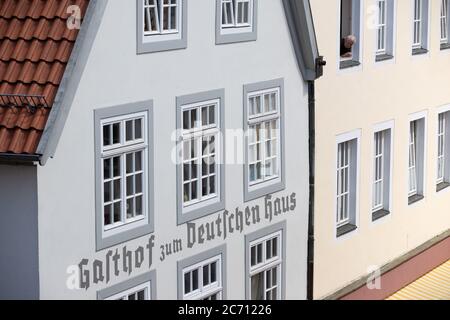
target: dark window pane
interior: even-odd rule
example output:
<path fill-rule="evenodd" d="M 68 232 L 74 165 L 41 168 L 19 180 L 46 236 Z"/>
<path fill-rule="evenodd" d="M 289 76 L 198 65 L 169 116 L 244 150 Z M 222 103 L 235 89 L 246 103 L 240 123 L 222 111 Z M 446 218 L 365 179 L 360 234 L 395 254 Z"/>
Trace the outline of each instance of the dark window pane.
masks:
<path fill-rule="evenodd" d="M 127 188 L 126 192 L 127 196 L 130 196 L 134 194 L 134 176 L 131 176 L 126 178 L 126 188 Z"/>
<path fill-rule="evenodd" d="M 191 199 L 197 199 L 197 182 L 195 181 L 196 182 L 192 182 L 191 187 L 192 188 L 191 193 Z"/>
<path fill-rule="evenodd" d="M 207 107 L 203 107 L 201 110 L 202 114 L 202 126 L 207 126 L 208 124 L 208 109 Z"/>
<path fill-rule="evenodd" d="M 127 154 L 126 157 L 126 171 L 127 175 L 128 173 L 132 173 L 133 171 L 133 154 Z"/>
<path fill-rule="evenodd" d="M 114 200 L 122 199 L 121 198 L 121 180 L 119 179 L 115 180 L 114 180 L 113 184 L 113 188 Z"/>
<path fill-rule="evenodd" d="M 215 106 L 210 106 L 209 109 L 209 124 L 215 124 Z"/>
<path fill-rule="evenodd" d="M 145 290 L 141 290 L 143 291 L 139 291 L 137 294 L 137 300 L 145 300 Z"/>
<path fill-rule="evenodd" d="M 134 294 L 132 294 L 128 296 L 128 300 L 136 300 L 136 295 Z"/>
<path fill-rule="evenodd" d="M 190 292 L 191 292 L 191 281 L 190 277 L 191 273 L 185 273 L 184 278 L 184 293 L 187 294 Z"/>
<path fill-rule="evenodd" d="M 104 183 L 104 202 L 110 202 L 111 200 L 111 182 L 108 182 Z"/>
<path fill-rule="evenodd" d="M 127 121 L 126 124 L 126 141 L 130 141 L 133 140 L 133 121 Z"/>
<path fill-rule="evenodd" d="M 210 194 L 212 194 L 216 193 L 216 181 L 215 176 L 211 176 L 209 179 L 210 184 L 209 188 L 210 186 Z"/>
<path fill-rule="evenodd" d="M 121 220 L 121 202 L 116 202 L 114 205 L 114 223 L 122 221 Z"/>
<path fill-rule="evenodd" d="M 263 300 L 264 298 L 263 277 L 263 273 L 258 273 L 260 274 L 254 275 L 251 279 L 251 300 Z"/>
<path fill-rule="evenodd" d="M 209 285 L 210 284 L 209 273 L 210 275 L 209 269 L 210 265 L 207 265 L 203 267 L 203 286 Z"/>
<path fill-rule="evenodd" d="M 137 194 L 142 193 L 143 187 L 143 183 L 142 174 L 137 174 L 135 178 L 135 184 L 136 182 L 135 189 L 135 193 Z"/>
<path fill-rule="evenodd" d="M 198 269 L 192 271 L 192 287 L 193 291 L 197 290 L 199 287 L 199 286 Z"/>
<path fill-rule="evenodd" d="M 191 110 L 191 128 L 197 127 L 197 111 L 198 110 L 195 109 Z"/>
<path fill-rule="evenodd" d="M 111 218 L 111 213 L 112 215 L 111 209 L 112 211 L 112 206 L 110 205 L 108 205 L 104 207 L 104 222 L 105 226 L 110 225 L 112 223 Z"/>
<path fill-rule="evenodd" d="M 141 171 L 142 169 L 142 151 L 140 152 L 136 152 L 135 155 L 135 171 Z"/>
<path fill-rule="evenodd" d="M 136 214 L 136 216 L 140 216 L 144 214 L 143 211 L 143 197 L 141 196 L 139 196 L 135 198 Z"/>
<path fill-rule="evenodd" d="M 189 111 L 184 111 L 183 114 L 183 129 L 186 130 L 190 129 L 189 120 Z"/>
<path fill-rule="evenodd" d="M 263 251 L 262 244 L 258 244 L 257 247 L 257 264 L 262 263 L 262 253 Z"/>
<path fill-rule="evenodd" d="M 111 159 L 106 159 L 103 161 L 104 173 L 104 179 L 110 179 L 111 177 Z"/>
<path fill-rule="evenodd" d="M 135 121 L 135 139 L 142 139 L 143 136 L 142 131 L 142 119 L 138 119 L 136 120 Z"/>
<path fill-rule="evenodd" d="M 111 133 L 110 131 L 111 127 L 110 125 L 107 125 L 103 126 L 103 144 L 104 146 L 108 146 L 111 145 Z"/>
<path fill-rule="evenodd" d="M 113 158 L 113 176 L 116 177 L 120 177 L 121 175 L 121 159 L 120 157 L 117 157 Z"/>
<path fill-rule="evenodd" d="M 217 281 L 217 262 L 215 262 L 211 264 L 211 283 L 213 283 Z"/>
<path fill-rule="evenodd" d="M 120 143 L 120 123 L 117 123 L 113 124 L 113 144 L 117 144 Z"/>
<path fill-rule="evenodd" d="M 274 238 L 272 242 L 272 246 L 273 252 L 272 256 L 278 256 L 278 238 Z"/>
<path fill-rule="evenodd" d="M 251 248 L 251 266 L 257 265 L 256 264 L 256 247 L 254 246 L 252 247 Z"/>
<path fill-rule="evenodd" d="M 127 207 L 126 209 L 127 213 L 127 219 L 130 219 L 134 217 L 134 199 L 132 198 L 130 199 L 128 199 L 126 203 Z"/>

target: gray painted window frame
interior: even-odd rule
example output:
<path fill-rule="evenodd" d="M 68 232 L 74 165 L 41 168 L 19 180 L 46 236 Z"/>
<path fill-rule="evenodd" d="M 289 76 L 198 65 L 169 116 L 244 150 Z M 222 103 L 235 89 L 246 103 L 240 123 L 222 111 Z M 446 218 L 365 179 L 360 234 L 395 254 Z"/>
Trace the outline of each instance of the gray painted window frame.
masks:
<path fill-rule="evenodd" d="M 181 225 L 188 222 L 213 214 L 220 211 L 225 210 L 225 166 L 224 162 L 225 156 L 225 88 L 180 96 L 176 97 L 176 126 L 178 134 L 177 139 L 177 154 L 181 156 L 181 151 L 182 113 L 182 108 L 186 105 L 199 103 L 217 99 L 220 100 L 219 111 L 219 129 L 220 149 L 221 155 L 219 161 L 220 193 L 218 196 L 219 200 L 211 204 L 201 206 L 202 202 L 198 203 L 199 208 L 185 213 L 183 208 L 182 175 L 183 168 L 181 159 L 178 159 L 176 175 L 177 183 L 176 182 L 177 192 L 177 225 Z"/>
<path fill-rule="evenodd" d="M 156 270 L 152 270 L 143 274 L 130 279 L 99 291 L 97 291 L 97 300 L 105 300 L 110 297 L 145 283 L 150 282 L 151 293 L 150 294 L 150 300 L 157 300 L 156 283 Z"/>
<path fill-rule="evenodd" d="M 286 252 L 287 242 L 286 244 L 287 236 L 287 224 L 286 220 L 275 224 L 256 231 L 248 234 L 245 237 L 245 292 L 246 300 L 251 300 L 251 295 L 250 288 L 251 290 L 250 265 L 250 243 L 257 240 L 278 232 L 281 231 L 282 235 L 282 248 L 281 252 L 282 256 L 281 274 L 281 300 L 286 300 Z"/>
<path fill-rule="evenodd" d="M 197 264 L 201 262 L 212 258 L 221 255 L 222 261 L 221 271 L 222 283 L 222 300 L 227 300 L 227 271 L 226 273 L 227 265 L 227 248 L 226 243 L 222 245 L 214 248 L 203 252 L 191 257 L 181 260 L 177 262 L 177 294 L 178 300 L 183 300 L 183 271 L 184 269 Z"/>
<path fill-rule="evenodd" d="M 181 9 L 181 28 L 180 39 L 170 40 L 164 40 L 164 35 L 154 35 L 163 39 L 156 41 L 144 41 L 143 20 L 144 12 L 143 14 L 144 7 L 143 0 L 136 0 L 137 10 L 137 23 L 136 27 L 137 31 L 137 54 L 141 54 L 150 53 L 173 50 L 186 49 L 187 47 L 187 26 L 188 28 L 187 20 L 188 0 L 180 0 L 182 4 Z"/>
<path fill-rule="evenodd" d="M 222 22 L 221 12 L 222 8 L 221 4 L 221 0 L 216 0 L 216 45 L 225 44 L 244 42 L 257 41 L 258 7 L 258 0 L 253 0 L 253 10 L 252 31 L 248 32 L 238 32 L 231 34 L 222 34 L 222 25 L 221 20 Z"/>
<path fill-rule="evenodd" d="M 284 78 L 280 78 L 272 80 L 250 84 L 244 85 L 243 90 L 243 98 L 244 112 L 243 117 L 244 139 L 244 198 L 244 202 L 247 202 L 261 198 L 267 195 L 285 190 L 286 186 L 285 159 L 285 107 L 284 84 Z M 275 183 L 271 181 L 261 183 L 261 187 L 256 190 L 250 191 L 249 178 L 249 170 L 248 165 L 249 161 L 248 148 L 248 95 L 253 92 L 271 89 L 274 89 L 279 87 L 280 91 L 280 157 L 281 157 L 280 161 L 281 173 L 279 182 Z"/>
<path fill-rule="evenodd" d="M 153 100 L 138 102 L 111 107 L 96 109 L 94 111 L 94 130 L 95 148 L 94 152 L 95 170 L 95 210 L 96 250 L 98 251 L 150 234 L 154 232 L 154 171 L 153 112 Z M 148 178 L 147 205 L 147 224 L 104 238 L 103 235 L 103 214 L 101 188 L 102 190 L 101 171 L 101 120 L 118 116 L 138 113 L 140 112 L 147 112 L 147 129 L 148 135 L 147 139 L 148 143 L 147 151 L 148 163 L 147 174 Z"/>

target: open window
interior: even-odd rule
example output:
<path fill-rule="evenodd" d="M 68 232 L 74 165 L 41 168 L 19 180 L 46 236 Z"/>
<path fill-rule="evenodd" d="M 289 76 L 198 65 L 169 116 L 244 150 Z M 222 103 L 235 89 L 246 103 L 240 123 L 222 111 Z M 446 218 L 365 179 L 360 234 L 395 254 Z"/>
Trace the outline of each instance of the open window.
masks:
<path fill-rule="evenodd" d="M 361 0 L 340 0 L 340 24 L 339 43 L 340 51 L 339 49 L 340 61 L 340 69 L 343 69 L 357 66 L 361 64 Z"/>

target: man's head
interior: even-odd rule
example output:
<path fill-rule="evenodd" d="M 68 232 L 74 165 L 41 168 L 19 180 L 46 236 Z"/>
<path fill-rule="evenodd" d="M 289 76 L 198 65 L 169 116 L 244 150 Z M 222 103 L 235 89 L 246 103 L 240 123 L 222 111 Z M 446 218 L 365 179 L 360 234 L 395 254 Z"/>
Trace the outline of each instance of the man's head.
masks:
<path fill-rule="evenodd" d="M 349 35 L 344 38 L 344 44 L 346 48 L 352 48 L 353 46 L 356 42 L 356 37 L 353 35 Z"/>

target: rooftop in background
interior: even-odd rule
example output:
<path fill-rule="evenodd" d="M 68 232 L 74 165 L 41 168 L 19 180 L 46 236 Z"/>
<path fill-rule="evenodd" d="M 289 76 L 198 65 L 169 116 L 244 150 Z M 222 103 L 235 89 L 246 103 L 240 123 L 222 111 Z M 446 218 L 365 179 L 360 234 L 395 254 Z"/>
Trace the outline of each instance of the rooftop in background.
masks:
<path fill-rule="evenodd" d="M 0 153 L 34 155 L 44 130 L 68 62 L 70 58 L 79 30 L 67 28 L 67 21 L 70 16 L 67 9 L 72 5 L 77 5 L 81 10 L 81 18 L 85 15 L 90 0 L 1 0 L 0 5 Z"/>

